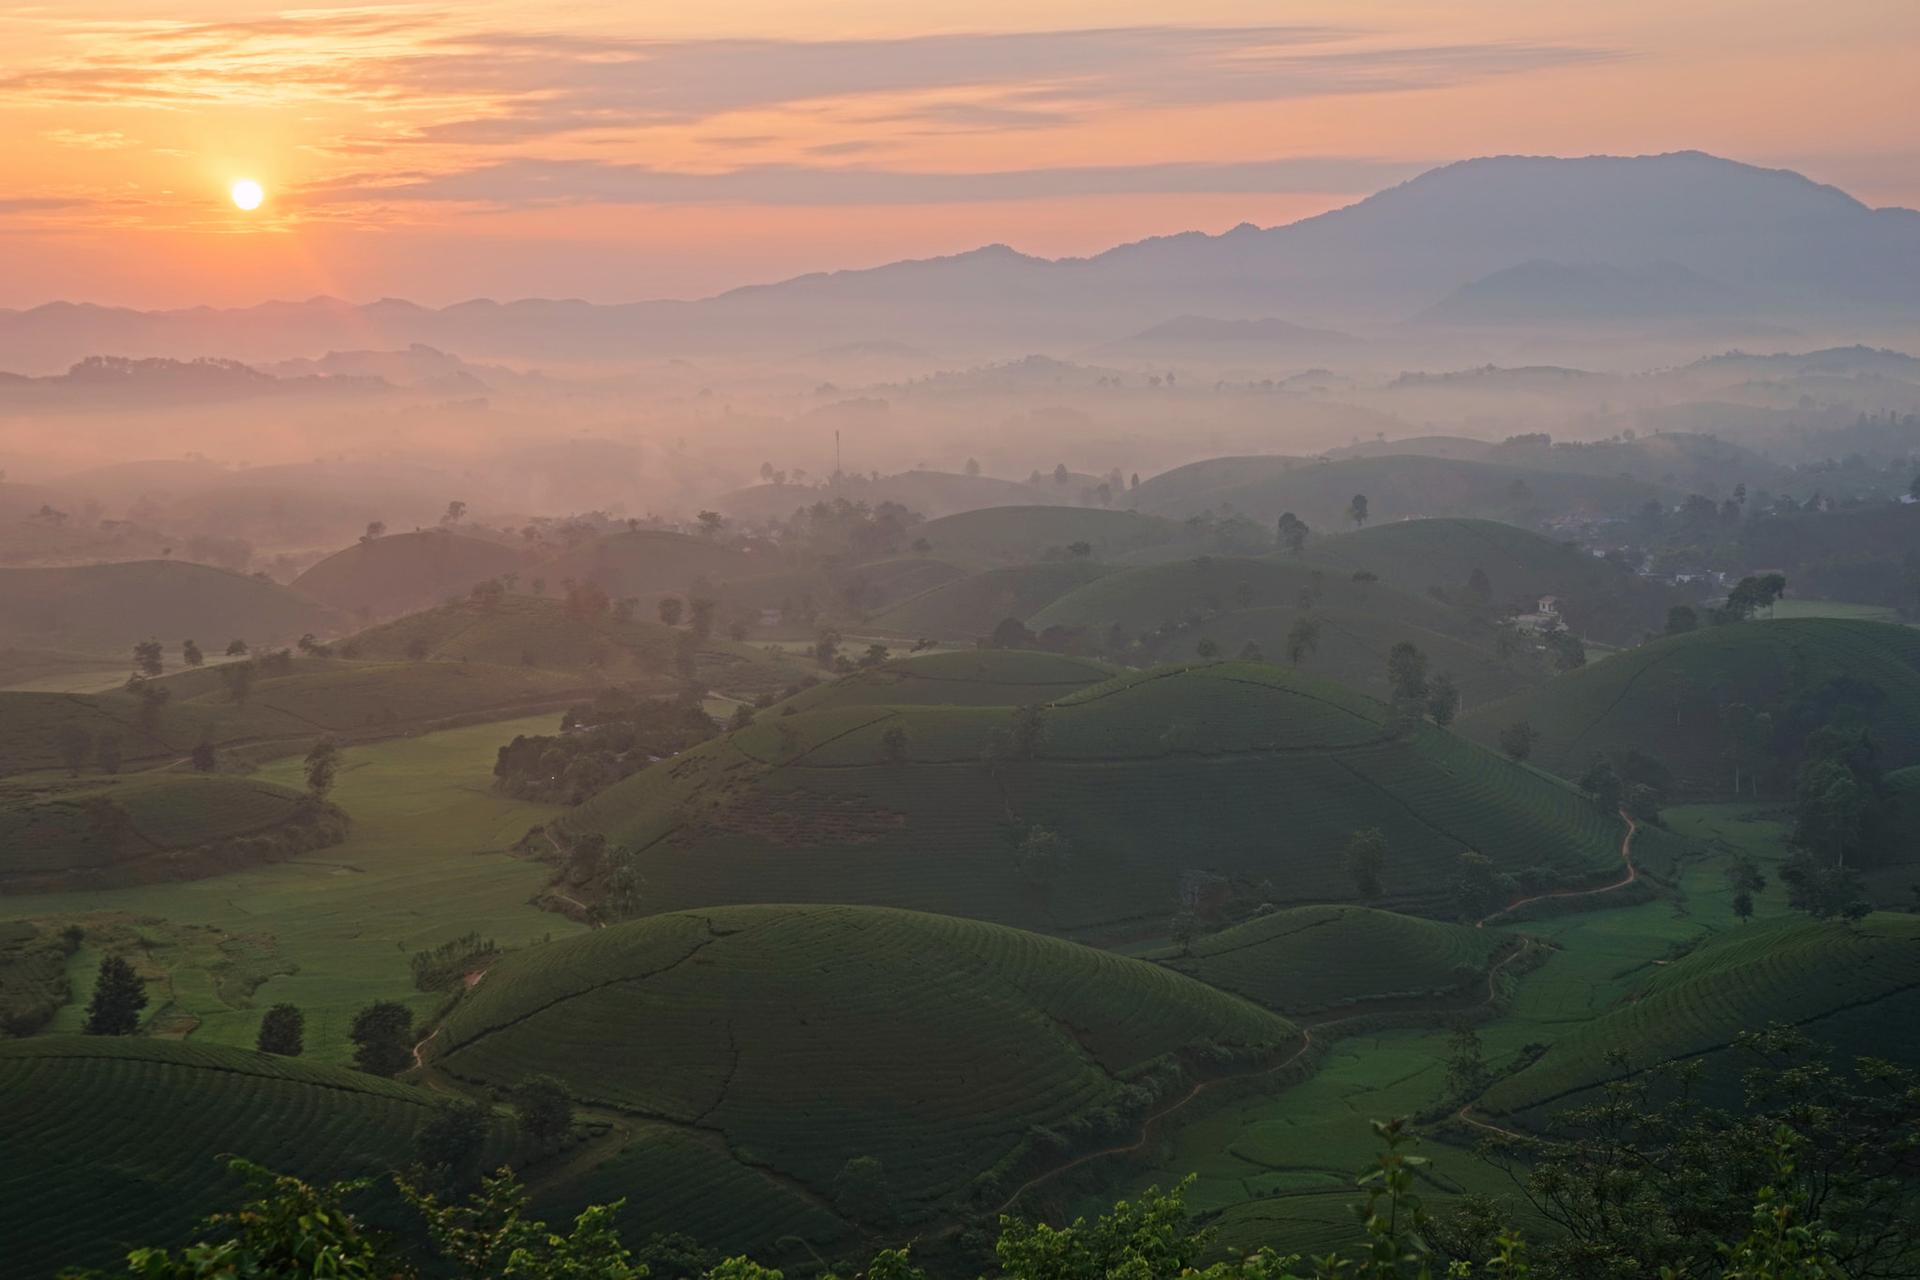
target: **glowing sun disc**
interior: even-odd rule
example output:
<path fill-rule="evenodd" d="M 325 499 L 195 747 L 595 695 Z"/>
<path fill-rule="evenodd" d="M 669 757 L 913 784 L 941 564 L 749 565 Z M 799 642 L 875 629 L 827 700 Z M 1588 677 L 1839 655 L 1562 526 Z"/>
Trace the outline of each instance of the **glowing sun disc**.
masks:
<path fill-rule="evenodd" d="M 230 196 L 235 206 L 244 211 L 251 211 L 259 207 L 264 198 L 264 190 L 257 181 L 242 178 L 233 182 L 230 191 Z"/>

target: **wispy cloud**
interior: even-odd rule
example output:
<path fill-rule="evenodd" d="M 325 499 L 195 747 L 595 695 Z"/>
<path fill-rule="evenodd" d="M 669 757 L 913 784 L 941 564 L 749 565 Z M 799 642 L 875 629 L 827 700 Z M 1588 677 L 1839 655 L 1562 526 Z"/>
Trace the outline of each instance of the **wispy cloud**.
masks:
<path fill-rule="evenodd" d="M 894 205 L 958 203 L 1148 193 L 1270 194 L 1365 191 L 1404 179 L 1423 166 L 1407 162 L 1361 158 L 1303 158 L 1227 164 L 1180 163 L 1044 168 L 990 172 L 915 172 L 862 167 L 759 165 L 706 174 L 669 171 L 641 164 L 523 158 L 448 173 L 348 178 L 311 188 L 302 197 L 316 202 L 407 201 L 457 202 L 502 207 L 614 204 Z"/>
<path fill-rule="evenodd" d="M 1130 27 L 829 40 L 721 39 L 656 41 L 582 35 L 450 30 L 445 19 L 407 10 L 361 9 L 199 25 L 144 24 L 91 35 L 77 56 L 0 75 L 0 92 L 23 101 L 174 107 L 200 102 L 309 98 L 400 106 L 422 120 L 409 136 L 418 141 L 496 146 L 584 131 L 696 123 L 735 113 L 874 99 L 870 121 L 955 130 L 1042 128 L 1063 124 L 1101 107 L 1170 107 L 1442 87 L 1528 71 L 1613 59 L 1619 51 L 1582 45 L 1515 42 L 1407 45 L 1354 28 L 1320 26 Z"/>

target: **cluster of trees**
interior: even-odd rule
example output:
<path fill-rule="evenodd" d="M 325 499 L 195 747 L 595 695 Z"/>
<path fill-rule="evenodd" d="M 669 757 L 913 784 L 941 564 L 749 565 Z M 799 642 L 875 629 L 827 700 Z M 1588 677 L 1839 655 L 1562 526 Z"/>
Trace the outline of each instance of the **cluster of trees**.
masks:
<path fill-rule="evenodd" d="M 495 788 L 518 798 L 575 805 L 648 766 L 654 760 L 667 758 L 715 735 L 720 728 L 693 697 L 667 701 L 627 689 L 609 688 L 598 692 L 592 701 L 572 706 L 563 714 L 558 735 L 518 735 L 498 752 L 494 769 Z"/>

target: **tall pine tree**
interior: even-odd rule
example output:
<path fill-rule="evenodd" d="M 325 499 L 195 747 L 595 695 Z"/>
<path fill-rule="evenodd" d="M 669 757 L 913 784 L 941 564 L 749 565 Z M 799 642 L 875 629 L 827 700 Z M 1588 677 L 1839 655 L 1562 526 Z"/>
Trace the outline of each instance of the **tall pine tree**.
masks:
<path fill-rule="evenodd" d="M 84 1029 L 88 1035 L 132 1035 L 138 1031 L 141 1011 L 147 1007 L 148 999 L 143 983 L 126 960 L 117 956 L 108 956 L 101 962 Z"/>

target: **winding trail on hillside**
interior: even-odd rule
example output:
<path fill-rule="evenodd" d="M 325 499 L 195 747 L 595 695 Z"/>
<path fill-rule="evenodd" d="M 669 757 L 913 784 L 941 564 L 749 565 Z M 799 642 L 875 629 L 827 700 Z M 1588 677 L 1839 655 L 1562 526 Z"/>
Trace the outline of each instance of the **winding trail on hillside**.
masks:
<path fill-rule="evenodd" d="M 1640 873 L 1632 857 L 1632 843 L 1639 829 L 1636 821 L 1622 808 L 1618 813 L 1627 826 L 1620 848 L 1620 855 L 1626 869 L 1625 877 L 1616 882 L 1594 888 L 1573 890 L 1560 890 L 1523 897 L 1488 915 L 1476 922 L 1476 928 L 1484 928 L 1488 923 L 1531 903 L 1552 899 L 1598 895 L 1623 889 L 1637 881 Z"/>

